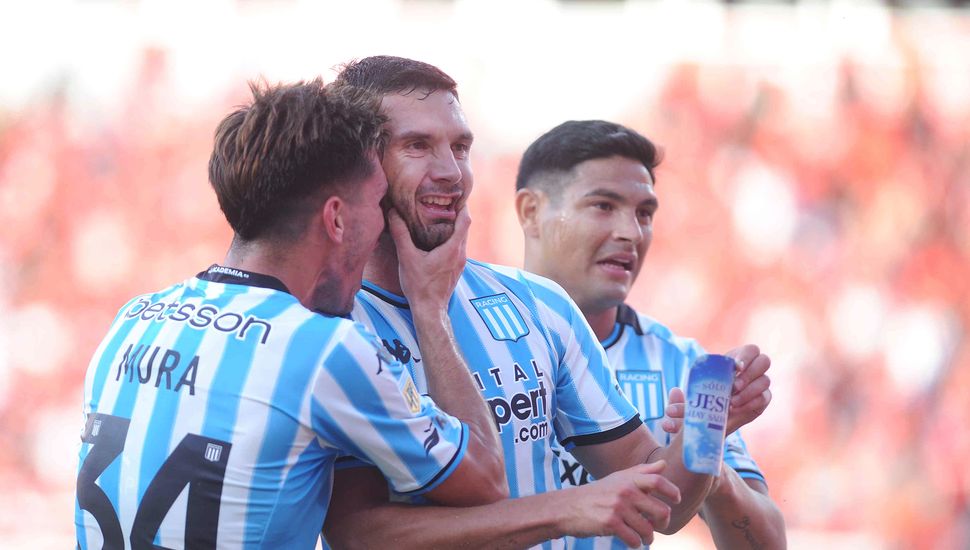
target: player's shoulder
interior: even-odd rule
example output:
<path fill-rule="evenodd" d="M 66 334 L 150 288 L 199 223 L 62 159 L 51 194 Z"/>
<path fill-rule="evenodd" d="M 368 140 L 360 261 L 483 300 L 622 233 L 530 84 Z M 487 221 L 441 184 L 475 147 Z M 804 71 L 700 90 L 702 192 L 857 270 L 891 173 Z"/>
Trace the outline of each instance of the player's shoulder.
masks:
<path fill-rule="evenodd" d="M 653 317 L 638 311 L 623 303 L 617 321 L 632 325 L 637 329 L 638 336 L 672 346 L 685 353 L 695 354 L 703 354 L 703 349 L 695 339 L 678 335 L 665 324 Z"/>
<path fill-rule="evenodd" d="M 527 299 L 540 305 L 563 307 L 572 302 L 567 292 L 555 281 L 519 268 L 483 262 L 469 259 L 462 278 L 490 279 L 512 291 L 522 299 Z"/>

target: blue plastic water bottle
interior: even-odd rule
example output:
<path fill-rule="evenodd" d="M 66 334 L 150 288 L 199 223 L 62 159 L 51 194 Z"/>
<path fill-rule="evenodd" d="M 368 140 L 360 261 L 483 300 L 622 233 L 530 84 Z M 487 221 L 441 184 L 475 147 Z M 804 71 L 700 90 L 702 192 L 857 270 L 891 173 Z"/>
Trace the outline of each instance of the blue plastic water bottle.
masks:
<path fill-rule="evenodd" d="M 687 383 L 684 431 L 683 460 L 687 469 L 693 472 L 718 476 L 720 471 L 726 428 L 735 370 L 735 359 L 721 355 L 705 355 L 698 358 L 691 367 Z"/>

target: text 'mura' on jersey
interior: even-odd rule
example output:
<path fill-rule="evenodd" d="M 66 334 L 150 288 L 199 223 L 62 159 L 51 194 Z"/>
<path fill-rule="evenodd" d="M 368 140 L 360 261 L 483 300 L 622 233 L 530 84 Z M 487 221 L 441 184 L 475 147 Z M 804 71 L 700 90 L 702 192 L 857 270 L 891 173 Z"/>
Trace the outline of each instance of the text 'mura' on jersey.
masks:
<path fill-rule="evenodd" d="M 495 420 L 502 441 L 511 496 L 518 497 L 560 488 L 558 464 L 551 448 L 556 437 L 575 444 L 616 439 L 641 424 L 635 409 L 618 391 L 616 379 L 606 366 L 606 356 L 582 315 L 562 289 L 551 281 L 519 270 L 468 261 L 449 304 L 449 314 L 458 344 Z M 351 316 L 379 335 L 387 349 L 397 355 L 411 372 L 420 392 L 427 393 L 427 381 L 407 300 L 365 281 Z"/>
<path fill-rule="evenodd" d="M 333 462 L 339 454 L 357 456 L 378 465 L 398 492 L 420 494 L 436 486 L 456 468 L 467 444 L 467 427 L 422 400 L 410 376 L 373 336 L 351 321 L 312 313 L 304 308 L 275 278 L 217 267 L 204 274 L 154 294 L 137 297 L 123 307 L 90 364 L 85 381 L 85 425 L 80 453 L 76 514 L 78 544 L 80 548 L 160 546 L 173 547 L 268 548 L 313 547 L 329 502 Z"/>

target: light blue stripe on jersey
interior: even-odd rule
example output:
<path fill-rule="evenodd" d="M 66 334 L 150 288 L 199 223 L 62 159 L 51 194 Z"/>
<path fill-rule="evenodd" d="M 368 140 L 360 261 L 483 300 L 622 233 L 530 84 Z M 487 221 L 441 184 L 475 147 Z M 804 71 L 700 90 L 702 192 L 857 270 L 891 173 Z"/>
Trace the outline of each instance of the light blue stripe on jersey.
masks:
<path fill-rule="evenodd" d="M 493 377 L 488 375 L 488 365 L 478 369 L 477 363 L 490 357 L 471 319 L 460 305 L 453 305 L 459 299 L 453 294 L 449 307 L 449 313 L 455 334 L 461 334 L 460 346 L 462 353 L 472 372 L 478 372 L 481 383 L 487 388 L 487 394 L 501 397 L 506 400 L 508 396 L 503 387 L 498 386 Z M 514 430 L 510 426 L 499 434 L 502 441 L 507 478 L 511 498 L 521 495 L 518 480 L 514 451 L 515 441 Z"/>
<path fill-rule="evenodd" d="M 138 487 L 138 502 L 140 502 L 154 475 L 168 457 L 174 425 L 173 419 L 177 416 L 182 392 L 170 391 L 172 392 L 156 392 L 156 399 L 149 422 L 142 451 Z M 188 361 L 188 357 L 194 356 L 206 332 L 186 325 L 181 330 L 172 348 L 177 351 Z M 209 282 L 201 280 L 196 280 L 193 288 L 189 285 L 180 297 L 179 302 L 183 301 L 190 290 L 197 290 L 198 297 L 203 303 L 222 309 L 231 299 L 231 294 L 225 291 L 215 298 L 207 299 L 205 297 Z M 160 544 L 158 538 L 162 532 L 160 528 L 154 543 Z M 157 321 L 158 326 L 163 324 Z"/>
<path fill-rule="evenodd" d="M 121 468 L 121 460 L 114 460 L 103 472 L 98 479 L 98 484 L 113 505 L 118 506 L 119 500 L 119 488 Z M 137 356 L 139 347 L 144 346 L 141 351 L 141 355 L 137 357 L 128 357 L 134 371 L 133 376 L 140 376 L 139 371 L 147 353 L 162 327 L 163 323 L 153 323 L 138 340 L 131 345 L 132 354 Z M 142 384 L 123 384 L 119 389 L 117 399 L 111 414 L 127 419 L 131 418 L 138 391 Z M 179 284 L 152 295 L 148 302 L 154 303 L 161 300 L 181 289 L 183 293 L 187 291 L 187 287 L 183 284 Z M 124 322 L 132 324 L 127 329 L 127 334 L 140 319 L 140 314 Z M 103 360 L 108 357 L 107 353 L 102 356 Z M 117 369 L 121 371 L 120 363 Z M 124 375 L 122 370 L 119 375 Z"/>
<path fill-rule="evenodd" d="M 211 383 L 211 387 L 223 396 L 219 399 L 209 399 L 200 435 L 224 441 L 232 441 L 237 418 L 240 399 L 254 359 L 254 352 L 259 341 L 258 337 L 241 340 L 234 338 L 227 338 L 222 357 Z M 259 304 L 247 312 L 257 318 L 267 319 L 275 317 L 294 304 L 297 300 L 282 300 L 275 297 Z M 232 284 L 232 288 L 248 291 L 250 287 Z"/>
<path fill-rule="evenodd" d="M 307 388 L 321 364 L 322 356 L 329 347 L 338 324 L 336 319 L 316 316 L 310 318 L 294 331 L 283 358 L 271 400 L 273 405 L 270 409 L 257 461 L 258 464 L 277 465 L 277 467 L 258 469 L 252 477 L 248 499 L 250 503 L 246 516 L 247 548 L 257 547 L 261 540 L 275 540 L 274 536 L 262 536 L 257 532 L 272 523 L 272 516 L 278 511 L 276 507 L 266 509 L 266 498 L 259 498 L 259 493 L 276 494 L 281 483 L 285 484 L 283 469 L 297 433 L 298 423 L 292 420 L 299 417 L 302 403 L 306 396 L 301 392 L 294 391 L 295 388 Z M 320 476 L 319 472 L 308 470 L 301 473 L 297 470 L 288 472 L 288 476 Z M 327 334 L 327 341 L 320 341 L 320 334 Z M 314 442 L 318 454 L 323 450 Z M 301 455 L 301 460 L 308 454 L 308 450 Z M 265 513 L 265 517 L 258 517 L 261 511 Z M 319 467 L 318 461 L 313 467 Z"/>
<path fill-rule="evenodd" d="M 462 335 L 462 348 L 468 347 L 465 343 L 471 343 L 472 353 L 465 356 L 474 358 L 490 356 L 487 352 L 478 332 L 472 325 L 472 321 L 461 306 L 449 309 L 456 331 Z M 510 422 L 501 433 L 508 481 L 510 488 L 510 497 L 515 498 L 522 495 L 519 491 L 515 448 L 516 440 L 514 424 Z M 545 473 L 540 470 L 543 463 L 542 457 L 547 453 L 548 440 L 533 441 L 532 447 L 533 459 L 533 473 L 536 485 L 535 493 L 545 492 Z M 514 361 L 524 368 L 531 369 L 532 354 L 525 345 L 519 346 L 514 342 L 506 340 L 505 346 Z M 494 288 L 485 285 L 475 277 L 466 277 L 462 280 L 467 283 L 473 294 L 479 296 L 494 294 Z M 478 371 L 483 383 L 488 383 L 507 401 L 508 395 L 503 386 L 499 388 L 491 376 L 487 376 L 487 367 Z M 537 379 L 528 389 L 539 389 Z M 549 387 L 546 395 L 551 395 L 555 389 Z M 454 324 L 459 318 L 461 323 Z M 535 475 L 538 469 L 540 475 Z M 525 353 L 521 350 L 525 346 Z"/>
<path fill-rule="evenodd" d="M 278 548 L 312 548 L 322 529 L 322 524 L 315 530 L 294 528 L 294 526 L 304 526 L 313 524 L 319 517 L 324 517 L 330 500 L 332 480 L 321 485 L 317 482 L 307 483 L 307 479 L 318 479 L 324 476 L 331 477 L 331 469 L 335 455 L 326 451 L 319 444 L 315 437 L 297 459 L 286 478 L 278 494 L 287 495 L 289 506 L 278 506 L 273 509 L 273 514 L 264 525 L 272 526 L 264 533 L 264 539 L 279 541 Z M 305 491 L 294 493 L 297 488 L 309 489 L 316 488 L 320 489 L 316 494 Z M 259 542 L 250 541 L 245 548 L 258 548 L 262 546 Z M 276 520 L 275 515 L 284 514 L 284 521 Z M 297 540 L 296 536 L 302 536 L 304 539 Z M 320 456 L 325 457 L 322 465 Z M 251 523 L 247 520 L 247 528 Z"/>
<path fill-rule="evenodd" d="M 400 340 L 405 340 L 377 308 L 376 306 L 365 300 L 356 300 L 364 307 L 370 327 L 369 331 L 377 335 L 379 340 L 389 334 L 393 334 Z M 410 336 L 413 340 L 417 341 L 410 310 L 402 308 L 396 308 L 397 312 L 406 320 L 405 324 L 410 331 Z M 414 361 L 409 361 L 406 367 L 419 388 L 425 386 L 423 372 L 419 372 L 414 367 Z M 375 291 L 385 295 L 392 300 L 404 302 L 402 298 L 397 297 L 369 284 L 365 280 L 364 284 Z"/>

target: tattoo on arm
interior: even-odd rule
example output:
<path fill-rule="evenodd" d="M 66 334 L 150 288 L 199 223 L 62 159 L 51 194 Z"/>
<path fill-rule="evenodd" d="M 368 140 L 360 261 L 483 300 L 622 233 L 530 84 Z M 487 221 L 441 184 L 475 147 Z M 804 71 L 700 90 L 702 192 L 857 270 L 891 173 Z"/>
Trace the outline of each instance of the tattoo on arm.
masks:
<path fill-rule="evenodd" d="M 752 550 L 764 550 L 764 545 L 757 540 L 750 529 L 751 521 L 748 516 L 744 516 L 739 520 L 734 521 L 730 524 L 735 528 L 743 531 L 744 536 Z"/>

